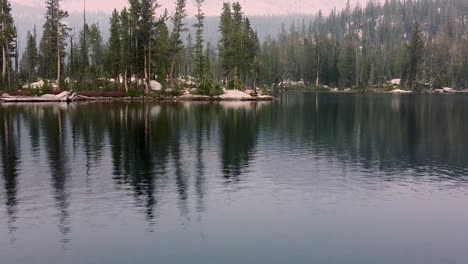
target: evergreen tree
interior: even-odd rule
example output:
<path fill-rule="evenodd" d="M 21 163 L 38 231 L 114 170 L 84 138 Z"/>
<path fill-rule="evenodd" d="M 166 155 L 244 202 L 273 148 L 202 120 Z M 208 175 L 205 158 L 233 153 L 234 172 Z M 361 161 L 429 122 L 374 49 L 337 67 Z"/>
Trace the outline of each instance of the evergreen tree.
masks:
<path fill-rule="evenodd" d="M 196 29 L 195 44 L 195 76 L 200 80 L 201 80 L 203 75 L 204 69 L 204 55 L 203 48 L 204 38 L 203 40 L 204 24 L 205 14 L 203 13 L 202 6 L 204 2 L 204 0 L 196 0 L 197 11 L 197 15 L 196 16 L 197 22 L 192 26 Z"/>
<path fill-rule="evenodd" d="M 130 66 L 131 77 L 136 79 L 136 86 L 138 89 L 139 80 L 143 71 L 143 60 L 144 54 L 143 45 L 140 44 L 140 33 L 139 26 L 141 15 L 141 1 L 137 0 L 129 0 L 129 31 L 131 39 L 130 46 L 131 55 Z"/>
<path fill-rule="evenodd" d="M 173 27 L 171 35 L 171 65 L 169 75 L 171 83 L 171 88 L 173 89 L 175 88 L 174 83 L 175 66 L 178 55 L 180 51 L 182 42 L 181 39 L 181 33 L 187 30 L 183 21 L 187 17 L 186 8 L 186 0 L 176 0 L 176 4 L 175 13 L 172 19 Z"/>
<path fill-rule="evenodd" d="M 85 23 L 84 27 L 80 33 L 80 44 L 81 42 L 80 51 L 80 56 L 82 69 L 82 73 L 83 77 L 88 73 L 90 64 L 89 57 L 89 25 Z"/>
<path fill-rule="evenodd" d="M 153 39 L 154 55 L 154 61 L 153 63 L 157 77 L 157 81 L 165 87 L 166 85 L 166 80 L 170 67 L 170 55 L 171 45 L 169 31 L 167 27 L 166 22 L 168 18 L 167 11 L 160 17 L 156 26 L 156 31 Z"/>
<path fill-rule="evenodd" d="M 142 0 L 141 5 L 141 17 L 139 23 L 139 43 L 143 48 L 144 66 L 145 88 L 145 92 L 148 93 L 150 89 L 151 70 L 152 60 L 152 49 L 153 37 L 155 33 L 156 22 L 155 19 L 156 9 L 160 7 L 155 0 Z"/>
<path fill-rule="evenodd" d="M 245 26 L 243 22 L 243 14 L 241 6 L 239 2 L 232 3 L 232 30 L 231 35 L 233 54 L 233 70 L 235 74 L 234 79 L 235 88 L 239 88 L 240 84 L 244 79 L 247 67 L 247 62 L 245 57 L 246 39 L 247 39 Z"/>
<path fill-rule="evenodd" d="M 110 37 L 108 41 L 108 50 L 107 54 L 108 66 L 108 73 L 115 78 L 117 83 L 119 82 L 120 63 L 121 45 L 121 39 L 120 34 L 121 30 L 120 25 L 120 16 L 118 11 L 115 8 L 110 19 Z"/>
<path fill-rule="evenodd" d="M 36 28 L 34 27 L 33 35 L 29 30 L 27 33 L 27 42 L 26 47 L 21 58 L 20 67 L 20 73 L 25 79 L 29 81 L 33 81 L 37 76 L 36 69 L 37 71 L 38 58 L 37 41 Z"/>
<path fill-rule="evenodd" d="M 355 64 L 356 58 L 356 54 L 355 56 L 356 48 L 354 42 L 354 38 L 352 35 L 348 35 L 345 41 L 345 45 L 342 50 L 339 64 L 340 84 L 343 87 L 352 87 L 355 82 L 356 62 Z"/>
<path fill-rule="evenodd" d="M 184 74 L 187 76 L 192 76 L 193 71 L 194 53 L 194 48 L 192 35 L 189 33 L 187 37 L 186 44 L 184 51 Z"/>
<path fill-rule="evenodd" d="M 102 34 L 98 24 L 92 24 L 89 29 L 88 36 L 89 51 L 90 51 L 89 55 L 90 61 L 90 71 L 92 79 L 97 79 L 103 77 L 104 72 L 103 71 L 104 54 L 104 50 L 102 38 Z"/>
<path fill-rule="evenodd" d="M 408 62 L 406 67 L 404 70 L 406 78 L 405 79 L 407 87 L 414 89 L 414 84 L 418 77 L 421 66 L 422 61 L 424 52 L 424 43 L 422 37 L 421 31 L 419 27 L 419 23 L 415 21 L 413 32 L 411 37 L 411 41 L 408 47 Z"/>
<path fill-rule="evenodd" d="M 9 0 L 4 0 L 0 2 L 0 41 L 2 56 L 2 81 L 3 85 L 10 86 L 12 81 L 11 72 L 11 61 L 12 57 L 16 57 L 16 29 L 14 25 L 14 21 L 11 12 L 11 6 Z"/>
<path fill-rule="evenodd" d="M 235 52 L 233 48 L 232 38 L 233 38 L 232 34 L 233 26 L 231 6 L 229 3 L 223 3 L 223 10 L 220 19 L 219 32 L 220 30 L 221 36 L 218 46 L 219 53 L 223 75 L 226 84 L 230 83 L 231 79 L 233 79 L 233 70 L 234 66 L 233 59 Z"/>
<path fill-rule="evenodd" d="M 226 3 L 223 6 L 223 10 L 220 21 L 219 30 L 221 34 L 221 38 L 219 44 L 219 52 L 221 59 L 221 65 L 227 89 L 235 88 L 238 89 L 243 89 L 247 86 L 247 82 L 250 76 L 260 50 L 260 46 L 257 34 L 251 27 L 250 20 L 243 17 L 242 6 L 237 2 L 232 5 L 232 11 L 230 4 Z"/>
<path fill-rule="evenodd" d="M 46 20 L 43 26 L 43 34 L 40 45 L 40 64 L 39 64 L 41 76 L 51 79 L 55 76 L 56 82 L 55 90 L 60 92 L 60 86 L 62 65 L 62 61 L 65 56 L 65 47 L 66 45 L 65 40 L 68 34 L 69 29 L 66 25 L 63 20 L 68 17 L 68 12 L 64 11 L 60 8 L 60 0 L 46 0 L 46 14 L 45 16 Z"/>
<path fill-rule="evenodd" d="M 130 29 L 130 19 L 129 14 L 126 8 L 121 11 L 120 18 L 120 30 L 121 48 L 119 53 L 120 57 L 119 64 L 120 71 L 123 75 L 123 80 L 126 92 L 128 92 L 128 76 L 130 68 L 130 65 L 132 61 L 132 39 Z"/>
<path fill-rule="evenodd" d="M 244 22 L 245 26 L 245 34 L 244 32 L 245 40 L 245 49 L 242 51 L 245 55 L 244 67 L 245 72 L 244 73 L 246 81 L 248 76 L 248 75 L 252 75 L 252 84 L 255 88 L 261 65 L 259 57 L 260 49 L 260 45 L 257 33 L 252 29 L 250 22 L 247 17 Z"/>

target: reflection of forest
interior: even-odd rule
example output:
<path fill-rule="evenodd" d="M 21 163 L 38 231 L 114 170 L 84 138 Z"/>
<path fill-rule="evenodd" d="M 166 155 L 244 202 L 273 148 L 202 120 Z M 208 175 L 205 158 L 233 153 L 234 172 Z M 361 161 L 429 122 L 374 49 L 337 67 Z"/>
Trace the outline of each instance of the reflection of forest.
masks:
<path fill-rule="evenodd" d="M 315 151 L 325 153 L 329 156 L 341 157 L 347 161 L 359 161 L 366 166 L 373 164 L 378 164 L 378 170 L 397 172 L 411 168 L 418 169 L 438 167 L 454 170 L 462 170 L 468 164 L 468 159 L 463 155 L 468 145 L 465 134 L 468 130 L 467 118 L 468 114 L 467 96 L 457 96 L 411 95 L 407 96 L 380 94 L 346 95 L 334 94 L 321 94 L 316 98 L 316 94 L 304 94 L 300 95 L 290 94 L 282 98 L 280 107 L 274 108 L 274 118 L 269 122 L 263 122 L 274 135 L 282 138 L 286 137 L 291 147 L 306 148 L 309 144 Z"/>
<path fill-rule="evenodd" d="M 87 182 L 110 175 L 116 189 L 128 191 L 134 199 L 136 206 L 144 209 L 145 217 L 150 221 L 157 217 L 159 204 L 170 186 L 175 186 L 180 213 L 187 214 L 193 201 L 198 212 L 205 210 L 205 195 L 209 175 L 220 175 L 227 184 L 245 180 L 242 176 L 253 166 L 256 151 L 261 148 L 268 150 L 270 145 L 279 144 L 297 154 L 334 157 L 344 162 L 352 162 L 374 170 L 396 173 L 410 169 L 424 173 L 436 171 L 440 172 L 439 181 L 448 177 L 462 181 L 468 162 L 463 152 L 468 146 L 466 138 L 468 109 L 467 98 L 463 96 L 409 96 L 310 94 L 284 94 L 279 102 L 265 104 L 253 103 L 92 103 L 65 105 L 0 105 L 0 135 L 1 167 L 9 227 L 13 238 L 18 207 L 17 190 L 23 171 L 34 170 L 33 165 L 25 163 L 21 158 L 24 154 L 40 157 L 49 169 L 51 192 L 58 214 L 59 228 L 65 241 L 70 230 L 70 187 L 73 183 L 72 171 L 76 168 L 85 168 Z M 108 159 L 109 171 L 102 170 Z"/>
<path fill-rule="evenodd" d="M 18 170 L 19 156 L 19 144 L 20 132 L 18 122 L 13 113 L 6 112 L 1 114 L 0 118 L 0 136 L 1 166 L 2 173 L 4 182 L 6 211 L 8 218 L 8 227 L 11 237 L 11 242 L 15 242 L 14 233 L 16 229 L 15 225 L 18 202 L 17 193 Z"/>

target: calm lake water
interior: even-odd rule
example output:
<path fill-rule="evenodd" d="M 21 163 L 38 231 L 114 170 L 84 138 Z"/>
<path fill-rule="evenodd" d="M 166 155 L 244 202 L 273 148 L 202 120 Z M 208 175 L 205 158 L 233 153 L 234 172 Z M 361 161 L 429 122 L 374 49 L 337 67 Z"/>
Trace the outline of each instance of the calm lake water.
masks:
<path fill-rule="evenodd" d="M 468 96 L 416 95 L 356 95 L 291 93 L 272 103 L 105 103 L 0 105 L 0 262 L 7 264 L 34 264 L 223 263 L 344 263 L 348 264 L 401 263 L 415 264 L 468 263 Z"/>

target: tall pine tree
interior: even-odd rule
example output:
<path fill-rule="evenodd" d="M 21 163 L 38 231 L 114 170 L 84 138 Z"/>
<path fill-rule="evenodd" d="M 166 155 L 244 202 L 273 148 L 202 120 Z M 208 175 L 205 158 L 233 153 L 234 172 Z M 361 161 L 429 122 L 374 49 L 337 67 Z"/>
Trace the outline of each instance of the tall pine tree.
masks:
<path fill-rule="evenodd" d="M 29 30 L 27 33 L 27 42 L 26 47 L 22 55 L 20 63 L 20 72 L 24 79 L 29 81 L 33 81 L 37 76 L 37 71 L 36 73 L 38 60 L 37 39 L 36 28 L 34 27 L 33 35 Z"/>
<path fill-rule="evenodd" d="M 174 89 L 175 67 L 177 61 L 177 57 L 180 51 L 182 43 L 181 38 L 181 33 L 187 30 L 185 26 L 184 20 L 187 16 L 186 7 L 186 0 L 176 0 L 176 7 L 174 16 L 172 18 L 173 27 L 171 35 L 171 64 L 170 71 L 169 75 L 171 83 L 171 88 Z"/>
<path fill-rule="evenodd" d="M 45 22 L 43 26 L 43 34 L 40 45 L 40 64 L 39 64 L 41 76 L 51 79 L 55 78 L 56 82 L 55 91 L 60 91 L 60 86 L 62 65 L 62 61 L 65 55 L 66 38 L 70 29 L 64 24 L 64 19 L 68 17 L 68 12 L 64 11 L 60 8 L 60 0 L 46 0 L 46 9 Z"/>
<path fill-rule="evenodd" d="M 204 0 L 196 0 L 197 12 L 196 18 L 197 20 L 196 24 L 193 25 L 196 30 L 195 42 L 195 46 L 194 50 L 195 54 L 195 74 L 198 79 L 201 80 L 203 75 L 204 69 L 204 54 L 203 49 L 204 41 L 203 36 L 204 28 L 204 24 L 205 14 L 203 13 L 202 6 L 204 2 Z"/>
<path fill-rule="evenodd" d="M 16 29 L 14 25 L 14 21 L 11 12 L 11 6 L 8 0 L 2 0 L 0 3 L 0 41 L 2 56 L 2 81 L 3 85 L 10 86 L 12 81 L 11 72 L 11 60 L 13 56 L 16 56 L 16 41 L 15 43 L 16 35 Z"/>
<path fill-rule="evenodd" d="M 408 60 L 407 65 L 404 70 L 405 76 L 406 76 L 405 81 L 408 88 L 415 89 L 415 81 L 417 81 L 423 58 L 424 52 L 424 42 L 422 38 L 422 34 L 417 20 L 414 24 L 413 32 L 411 37 L 411 41 L 408 47 Z"/>
<path fill-rule="evenodd" d="M 118 11 L 115 8 L 110 19 L 110 36 L 108 42 L 108 50 L 107 54 L 108 66 L 108 73 L 115 78 L 116 78 L 116 82 L 119 82 L 120 60 L 121 49 L 120 24 L 120 16 Z"/>

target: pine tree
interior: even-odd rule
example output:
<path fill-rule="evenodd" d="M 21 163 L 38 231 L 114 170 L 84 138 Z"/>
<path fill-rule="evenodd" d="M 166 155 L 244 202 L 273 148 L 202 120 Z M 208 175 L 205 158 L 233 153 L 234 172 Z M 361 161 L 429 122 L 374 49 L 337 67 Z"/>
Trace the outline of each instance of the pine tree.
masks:
<path fill-rule="evenodd" d="M 129 0 L 129 30 L 131 42 L 130 43 L 131 58 L 130 63 L 130 69 L 131 75 L 136 77 L 136 86 L 138 89 L 139 81 L 140 77 L 144 70 L 144 62 L 143 58 L 145 53 L 143 47 L 140 42 L 140 34 L 139 25 L 141 17 L 141 1 L 137 0 Z"/>
<path fill-rule="evenodd" d="M 174 16 L 172 17 L 173 29 L 171 35 L 171 64 L 170 71 L 169 75 L 171 83 L 171 88 L 173 89 L 175 88 L 174 83 L 175 66 L 178 54 L 179 54 L 182 42 L 181 39 L 181 33 L 187 30 L 183 21 L 187 17 L 186 8 L 186 0 L 176 0 L 176 7 Z"/>
<path fill-rule="evenodd" d="M 247 38 L 245 25 L 243 19 L 243 15 L 242 8 L 239 2 L 232 3 L 232 30 L 231 35 L 233 54 L 233 68 L 235 75 L 234 88 L 241 88 L 239 83 L 243 83 L 243 79 L 245 78 L 247 66 L 246 55 L 245 48 L 246 50 L 246 40 Z"/>
<path fill-rule="evenodd" d="M 89 59 L 89 26 L 86 19 L 86 7 L 84 7 L 83 14 L 83 27 L 80 33 L 80 50 L 79 48 L 80 56 L 80 65 L 78 75 L 79 73 L 79 80 L 82 81 L 86 80 L 90 77 L 88 76 L 89 72 L 89 68 L 90 64 Z"/>
<path fill-rule="evenodd" d="M 89 61 L 89 28 L 88 24 L 85 24 L 83 28 L 79 32 L 79 44 L 77 44 L 77 50 L 76 48 L 78 55 L 80 68 L 79 66 L 76 71 L 75 74 L 77 78 L 80 82 L 83 82 L 88 78 L 90 62 Z"/>
<path fill-rule="evenodd" d="M 186 44 L 184 52 L 184 72 L 186 76 L 192 76 L 193 71 L 194 51 L 193 39 L 191 34 L 189 33 L 187 37 Z"/>
<path fill-rule="evenodd" d="M 101 31 L 98 24 L 92 24 L 89 29 L 88 36 L 88 42 L 90 50 L 89 56 L 90 60 L 90 71 L 92 74 L 91 78 L 95 79 L 103 77 L 104 50 Z"/>
<path fill-rule="evenodd" d="M 349 35 L 346 36 L 345 45 L 342 49 L 339 63 L 339 67 L 340 85 L 343 87 L 352 87 L 355 83 L 356 62 L 356 57 L 355 52 L 356 48 L 354 42 L 354 36 Z"/>
<path fill-rule="evenodd" d="M 155 33 L 156 22 L 155 19 L 156 9 L 160 7 L 155 0 L 142 0 L 141 5 L 141 16 L 138 29 L 139 29 L 139 35 L 140 39 L 139 42 L 143 47 L 144 66 L 145 86 L 145 92 L 149 94 L 150 86 L 151 73 L 152 57 L 152 49 L 153 37 Z"/>
<path fill-rule="evenodd" d="M 130 19 L 129 14 L 126 8 L 121 11 L 120 18 L 120 36 L 121 40 L 120 57 L 120 71 L 123 75 L 123 80 L 126 92 L 128 92 L 128 79 L 129 67 L 132 60 L 132 40 L 130 30 Z"/>
<path fill-rule="evenodd" d="M 121 47 L 121 43 L 120 32 L 121 32 L 120 25 L 120 16 L 118 11 L 115 8 L 110 19 L 110 36 L 108 42 L 108 50 L 107 55 L 109 70 L 108 68 L 108 73 L 115 78 L 117 83 L 119 82 L 120 62 Z"/>
<path fill-rule="evenodd" d="M 218 46 L 219 53 L 223 75 L 226 84 L 230 83 L 231 79 L 233 79 L 233 58 L 235 51 L 233 48 L 232 38 L 233 22 L 231 7 L 230 3 L 223 3 L 223 10 L 220 19 L 219 32 L 220 30 L 221 36 Z"/>
<path fill-rule="evenodd" d="M 249 77 L 254 82 L 253 78 L 255 74 L 252 72 L 256 60 L 259 61 L 257 57 L 259 55 L 260 45 L 257 33 L 253 30 L 249 19 L 243 17 L 242 6 L 237 2 L 231 6 L 228 2 L 223 5 L 223 11 L 221 15 L 219 29 L 221 36 L 218 47 L 221 60 L 221 66 L 227 89 L 237 88 L 235 89 L 241 89 L 246 88 Z"/>
<path fill-rule="evenodd" d="M 5 85 L 10 86 L 12 81 L 11 76 L 11 60 L 13 56 L 16 56 L 16 45 L 15 41 L 16 37 L 16 29 L 14 25 L 14 21 L 11 12 L 11 6 L 8 0 L 4 0 L 0 2 L 0 41 L 2 56 L 2 83 Z"/>
<path fill-rule="evenodd" d="M 69 29 L 63 21 L 68 16 L 68 12 L 64 11 L 60 8 L 60 0 L 46 0 L 46 14 L 45 16 L 46 20 L 43 27 L 43 34 L 40 45 L 40 70 L 41 76 L 48 78 L 52 78 L 56 77 L 56 83 L 55 90 L 60 91 L 62 61 L 65 55 L 65 47 L 66 45 L 65 40 L 68 34 Z"/>
<path fill-rule="evenodd" d="M 409 60 L 407 66 L 404 70 L 406 73 L 406 84 L 408 88 L 414 89 L 415 81 L 418 79 L 419 71 L 420 70 L 424 52 L 424 40 L 423 42 L 421 31 L 419 27 L 419 23 L 415 21 L 413 32 L 411 37 L 411 41 L 408 47 L 408 54 Z"/>
<path fill-rule="evenodd" d="M 203 13 L 202 6 L 204 2 L 204 0 L 196 0 L 197 11 L 196 20 L 197 18 L 197 23 L 192 26 L 196 29 L 195 44 L 195 74 L 198 79 L 201 80 L 203 75 L 204 69 L 204 55 L 203 48 L 204 38 L 203 40 L 204 24 L 205 14 Z"/>
<path fill-rule="evenodd" d="M 171 45 L 169 31 L 167 27 L 166 22 L 168 18 L 167 11 L 159 18 L 156 28 L 156 31 L 153 39 L 154 55 L 154 63 L 155 72 L 157 76 L 157 81 L 162 84 L 163 87 L 166 87 L 166 80 L 170 67 L 170 55 Z"/>
<path fill-rule="evenodd" d="M 245 47 L 244 51 L 245 57 L 245 71 L 246 81 L 248 75 L 252 73 L 252 86 L 257 82 L 258 75 L 261 67 L 259 57 L 260 49 L 260 45 L 258 36 L 256 32 L 252 28 L 250 22 L 247 17 L 244 22 L 245 26 Z"/>
<path fill-rule="evenodd" d="M 35 27 L 32 35 L 30 31 L 27 32 L 27 42 L 25 50 L 21 58 L 20 67 L 20 73 L 29 81 L 33 81 L 37 75 L 36 71 L 37 69 L 38 59 L 37 40 L 36 29 Z"/>

